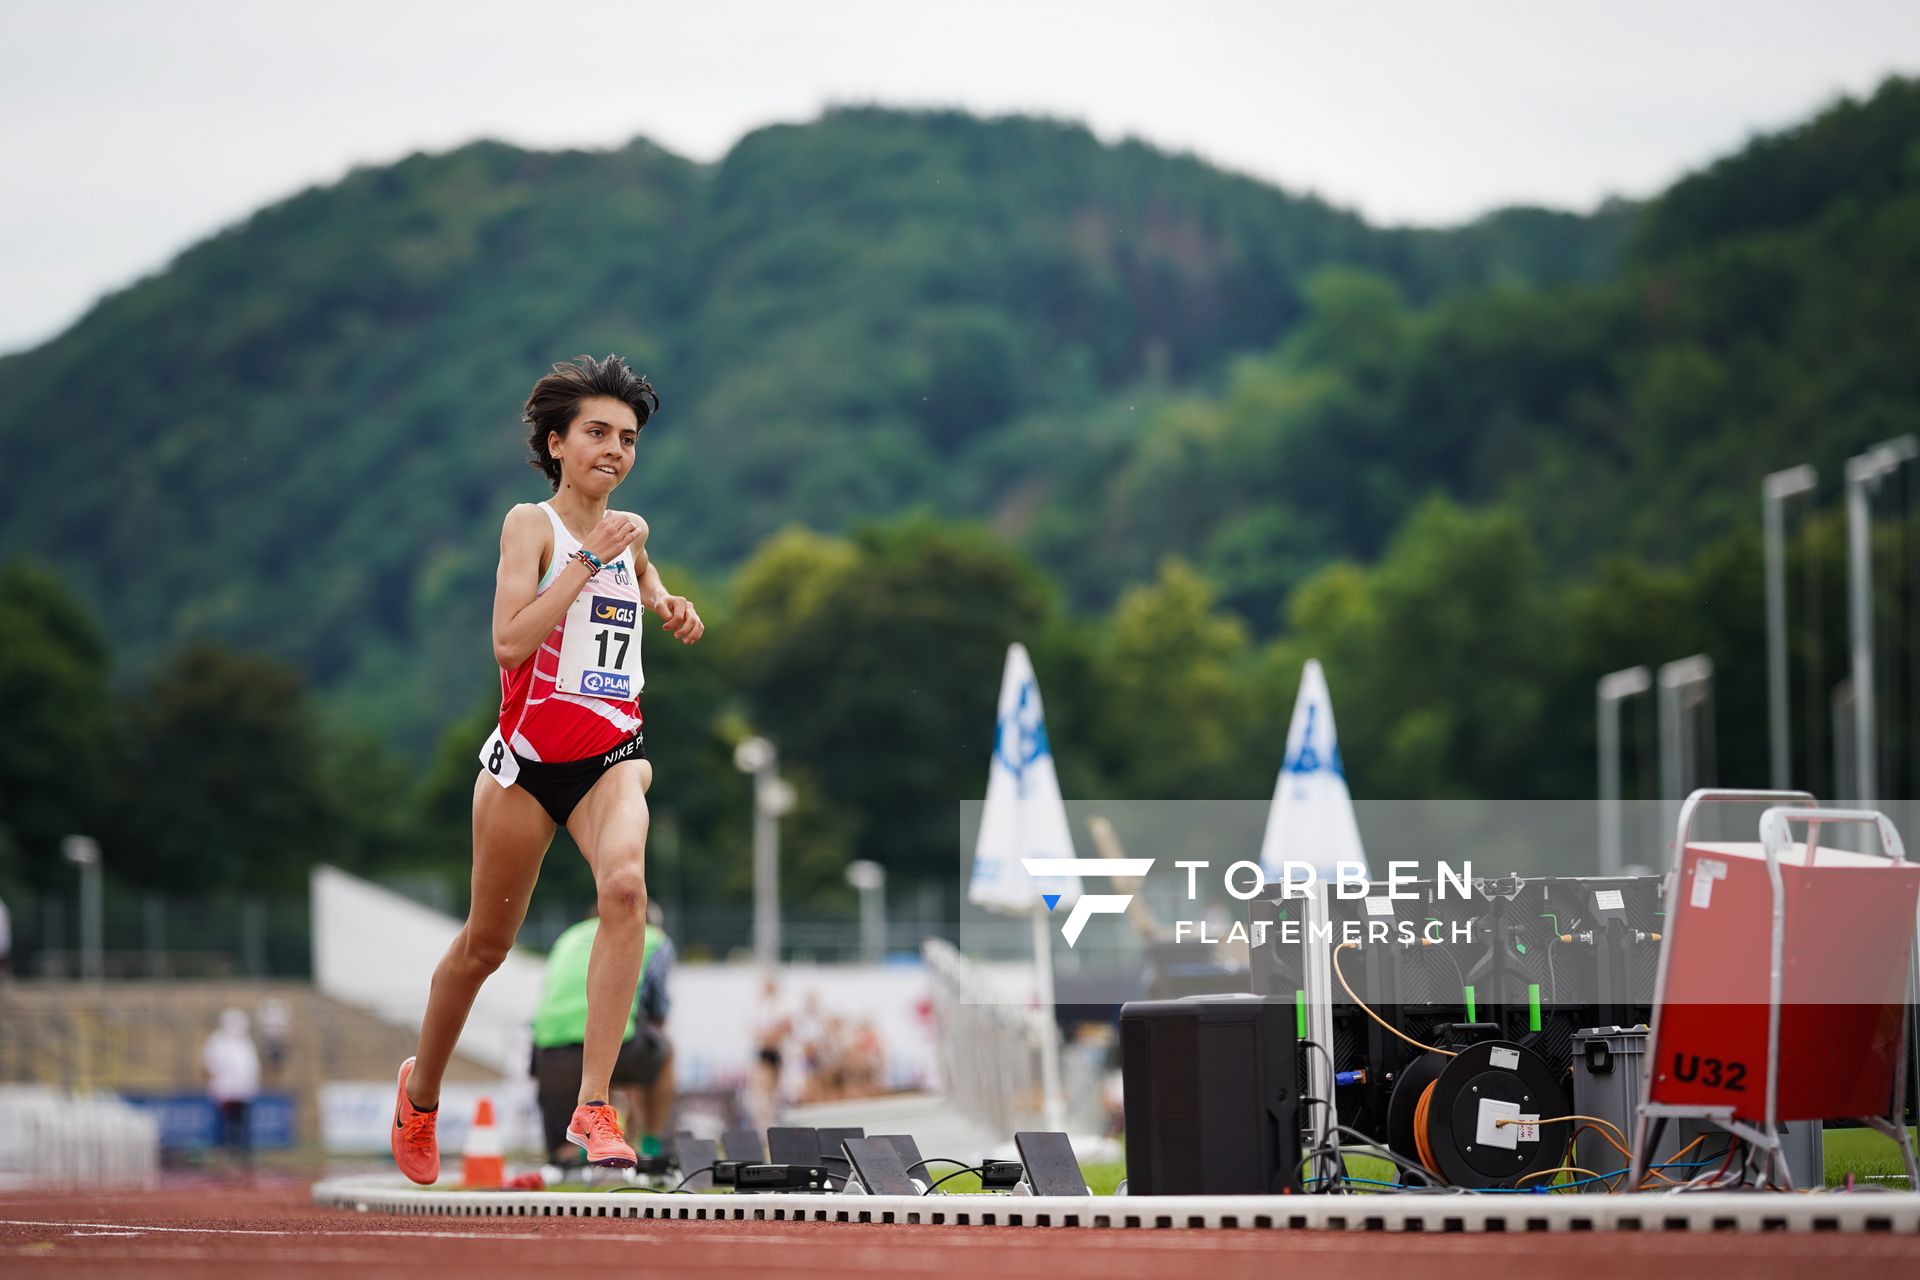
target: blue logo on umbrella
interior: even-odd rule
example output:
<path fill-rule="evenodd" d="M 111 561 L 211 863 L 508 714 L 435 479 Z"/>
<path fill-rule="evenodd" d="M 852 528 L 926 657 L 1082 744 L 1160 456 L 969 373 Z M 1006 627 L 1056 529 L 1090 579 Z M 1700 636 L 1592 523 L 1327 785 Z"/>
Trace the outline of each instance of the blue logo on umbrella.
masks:
<path fill-rule="evenodd" d="M 1307 707 L 1307 720 L 1302 735 L 1301 748 L 1295 757 L 1282 763 L 1284 771 L 1291 774 L 1307 774 L 1319 772 L 1326 767 L 1314 745 L 1314 722 L 1318 704 L 1310 703 Z M 1344 779 L 1343 762 L 1336 742 L 1330 771 Z"/>
<path fill-rule="evenodd" d="M 1020 686 L 1015 705 L 1009 715 L 996 723 L 993 756 L 1013 773 L 1021 795 L 1025 796 L 1027 784 L 1026 773 L 1030 766 L 1051 753 L 1035 682 L 1029 678 Z"/>

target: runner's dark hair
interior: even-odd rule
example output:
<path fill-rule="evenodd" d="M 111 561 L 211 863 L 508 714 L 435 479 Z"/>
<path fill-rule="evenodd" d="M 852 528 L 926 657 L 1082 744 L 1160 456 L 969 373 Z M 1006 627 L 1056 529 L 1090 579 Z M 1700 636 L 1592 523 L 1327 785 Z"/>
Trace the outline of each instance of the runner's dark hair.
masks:
<path fill-rule="evenodd" d="M 571 362 L 553 364 L 551 371 L 537 381 L 525 405 L 522 419 L 529 428 L 528 444 L 532 455 L 528 465 L 541 470 L 557 493 L 561 478 L 561 466 L 548 450 L 549 433 L 565 436 L 583 398 L 603 396 L 622 401 L 634 411 L 639 428 L 643 428 L 660 407 L 659 397 L 646 378 L 633 372 L 624 359 L 610 353 L 603 361 L 583 354 Z"/>

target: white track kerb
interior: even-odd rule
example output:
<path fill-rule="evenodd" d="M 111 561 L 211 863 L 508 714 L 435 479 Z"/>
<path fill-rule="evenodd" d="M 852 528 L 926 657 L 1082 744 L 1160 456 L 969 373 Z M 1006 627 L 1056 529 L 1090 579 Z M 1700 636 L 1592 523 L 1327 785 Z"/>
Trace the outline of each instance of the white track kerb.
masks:
<path fill-rule="evenodd" d="M 1063 1228 L 1387 1231 L 1441 1233 L 1459 1232 L 1752 1231 L 1920 1233 L 1920 1194 L 1901 1192 L 1851 1193 L 1705 1193 L 1602 1196 L 1541 1195 L 1161 1196 L 1036 1197 L 997 1195 L 922 1196 L 675 1194 L 634 1191 L 584 1192 L 475 1192 L 418 1188 L 386 1176 L 331 1179 L 314 1185 L 313 1200 L 321 1206 L 372 1213 L 442 1217 L 635 1218 L 647 1220 L 825 1222 Z"/>

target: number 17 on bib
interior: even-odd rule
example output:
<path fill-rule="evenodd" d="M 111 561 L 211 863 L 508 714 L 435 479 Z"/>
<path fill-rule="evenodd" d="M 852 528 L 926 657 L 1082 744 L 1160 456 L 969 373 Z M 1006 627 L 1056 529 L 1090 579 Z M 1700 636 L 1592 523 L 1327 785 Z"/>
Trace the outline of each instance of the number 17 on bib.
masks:
<path fill-rule="evenodd" d="M 640 636 L 637 629 L 638 601 L 630 598 L 583 594 L 571 606 L 565 620 L 555 684 L 558 692 L 622 701 L 634 699 L 643 686 Z"/>

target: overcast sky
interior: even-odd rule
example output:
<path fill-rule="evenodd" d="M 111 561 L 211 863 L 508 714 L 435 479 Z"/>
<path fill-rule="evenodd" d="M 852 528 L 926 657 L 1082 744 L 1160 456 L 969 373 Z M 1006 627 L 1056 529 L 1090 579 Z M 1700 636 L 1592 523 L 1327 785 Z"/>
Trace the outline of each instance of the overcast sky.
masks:
<path fill-rule="evenodd" d="M 0 0 L 0 352 L 32 345 L 66 326 L 98 295 L 160 267 L 181 248 L 271 201 L 364 164 L 489 136 L 537 147 L 617 145 L 638 132 L 693 158 L 710 161 L 759 124 L 808 119 L 833 102 L 962 106 L 982 113 L 1037 112 L 1083 120 L 1109 140 L 1132 135 L 1358 209 L 1376 221 L 1448 223 L 1515 201 L 1586 209 L 1609 194 L 1644 195 L 1760 131 L 1796 122 L 1843 92 L 1866 93 L 1889 72 L 1920 70 L 1920 4 L 1913 0 L 1705 3 L 1419 0 L 963 1 L 902 0 L 513 3 L 494 1 Z"/>

